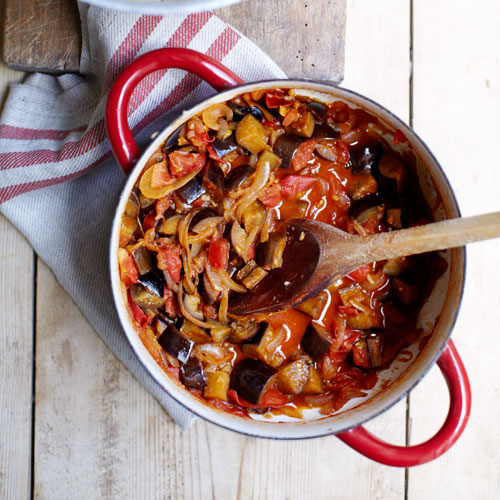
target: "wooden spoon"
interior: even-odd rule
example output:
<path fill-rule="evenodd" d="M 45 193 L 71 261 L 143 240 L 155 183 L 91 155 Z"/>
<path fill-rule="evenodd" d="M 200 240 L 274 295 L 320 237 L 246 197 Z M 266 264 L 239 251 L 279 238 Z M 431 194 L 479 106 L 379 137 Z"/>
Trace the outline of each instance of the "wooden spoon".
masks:
<path fill-rule="evenodd" d="M 283 266 L 272 270 L 256 287 L 244 294 L 235 294 L 229 304 L 229 313 L 236 316 L 256 315 L 289 309 L 314 296 L 333 282 L 363 265 L 376 261 L 456 247 L 477 241 L 500 237 L 500 212 L 471 217 L 451 219 L 416 227 L 366 236 L 352 235 L 327 224 L 305 219 L 293 219 L 283 222 L 279 230 L 287 233 L 287 242 L 283 255 Z"/>

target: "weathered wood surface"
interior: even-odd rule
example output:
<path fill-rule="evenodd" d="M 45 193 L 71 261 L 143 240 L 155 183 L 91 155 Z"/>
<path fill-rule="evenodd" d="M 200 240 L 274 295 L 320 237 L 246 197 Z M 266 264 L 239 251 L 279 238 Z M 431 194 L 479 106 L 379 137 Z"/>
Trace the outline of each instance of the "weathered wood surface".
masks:
<path fill-rule="evenodd" d="M 31 453 L 32 407 L 33 350 L 33 292 L 34 255 L 27 241 L 0 215 L 0 498 L 6 499 L 29 498 L 31 486 Z M 9 82 L 19 80 L 22 75 L 0 65 L 0 111 L 2 106 L 6 87 Z"/>
<path fill-rule="evenodd" d="M 4 5 L 3 50 L 3 61 L 13 68 L 54 72 L 78 71 L 79 65 L 81 42 L 80 20 L 76 1 L 68 0 L 3 0 Z"/>
<path fill-rule="evenodd" d="M 267 53 L 285 72 L 290 77 L 337 81 L 342 81 L 344 69 L 344 47 L 346 8 L 346 0 L 333 0 L 329 1 L 305 0 L 247 0 L 243 2 L 217 11 L 220 16 L 243 33 Z"/>
<path fill-rule="evenodd" d="M 332 437 L 298 442 L 276 442 L 243 437 L 199 421 L 188 431 L 179 431 L 157 403 L 110 353 L 44 265 L 39 263 L 37 276 L 34 495 L 38 499 L 70 498 L 205 499 L 411 499 L 455 499 L 498 498 L 500 489 L 498 458 L 500 435 L 496 421 L 500 383 L 495 371 L 500 352 L 497 340 L 498 265 L 499 242 L 478 243 L 468 249 L 468 277 L 463 305 L 453 338 L 467 366 L 473 387 L 473 410 L 469 426 L 457 444 L 441 458 L 429 464 L 406 471 L 373 464 Z M 495 117 L 500 109 L 498 48 L 500 40 L 494 21 L 500 16 L 500 5 L 489 0 L 483 9 L 464 1 L 454 11 L 442 0 L 426 5 L 415 2 L 412 19 L 409 0 L 384 0 L 376 2 L 349 0 L 346 39 L 346 61 L 344 86 L 368 95 L 409 121 L 412 95 L 414 127 L 435 152 L 456 190 L 464 215 L 496 210 L 498 206 L 495 154 L 500 128 Z M 1 244 L 0 329 L 0 499 L 29 498 L 31 444 L 29 438 L 31 403 L 31 325 L 32 269 L 29 264 L 30 252 L 21 237 L 2 219 L 0 223 Z M 448 395 L 438 370 L 434 368 L 410 396 L 410 439 L 413 444 L 433 434 L 445 417 Z M 404 444 L 406 427 L 406 406 L 404 401 L 370 423 L 367 428 L 393 443 Z M 13 280 L 12 266 L 24 261 L 25 278 Z M 11 423 L 10 408 L 17 408 L 21 418 Z M 14 341 L 21 358 L 11 359 Z M 414 55 L 411 87 L 410 45 Z M 11 392 L 6 384 L 17 383 Z M 0 69 L 0 79 L 5 77 L 5 69 Z M 23 367 L 18 360 L 30 360 Z"/>
<path fill-rule="evenodd" d="M 332 0 L 319 3 L 308 0 L 267 0 L 265 5 L 259 0 L 247 0 L 240 4 L 217 10 L 218 14 L 252 40 L 271 56 L 285 71 L 289 76 L 341 81 L 343 76 L 344 56 L 345 13 L 346 7 L 345 0 Z M 5 19 L 3 41 L 3 57 L 6 64 L 16 68 L 54 72 L 78 71 L 81 42 L 79 17 L 76 2 L 68 0 L 47 0 L 43 1 L 21 0 L 5 0 Z"/>
<path fill-rule="evenodd" d="M 452 10 L 445 0 L 431 2 L 414 2 L 414 92 L 414 127 L 435 153 L 454 188 L 464 216 L 494 211 L 500 209 L 498 149 L 500 100 L 500 60 L 498 54 L 500 39 L 497 20 L 500 14 L 500 4 L 494 0 L 477 3 L 462 1 L 455 3 Z M 500 293 L 500 240 L 471 244 L 467 249 L 467 273 L 464 299 L 453 337 L 469 373 L 473 396 L 470 422 L 462 437 L 450 451 L 434 463 L 413 469 L 409 472 L 409 498 L 468 500 L 500 498 L 500 473 L 499 468 L 500 428 L 497 422 L 500 411 L 500 379 L 498 372 L 500 353 L 498 312 Z M 434 368 L 411 396 L 411 442 L 417 442 L 429 436 L 444 420 L 448 402 L 446 387 L 438 370 Z"/>

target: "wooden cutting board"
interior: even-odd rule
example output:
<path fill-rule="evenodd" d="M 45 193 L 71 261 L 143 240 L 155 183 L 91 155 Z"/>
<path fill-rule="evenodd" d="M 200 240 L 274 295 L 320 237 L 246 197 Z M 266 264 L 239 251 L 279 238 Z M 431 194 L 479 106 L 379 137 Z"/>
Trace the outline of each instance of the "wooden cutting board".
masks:
<path fill-rule="evenodd" d="M 217 14 L 251 39 L 276 61 L 290 77 L 301 77 L 334 81 L 341 81 L 343 77 L 344 61 L 344 45 L 346 0 L 256 0 L 246 0 L 239 4 L 216 10 Z M 81 43 L 80 25 L 78 9 L 75 0 L 4 0 L 3 33 L 3 61 L 13 68 L 29 71 L 41 71 L 53 73 L 78 72 Z"/>

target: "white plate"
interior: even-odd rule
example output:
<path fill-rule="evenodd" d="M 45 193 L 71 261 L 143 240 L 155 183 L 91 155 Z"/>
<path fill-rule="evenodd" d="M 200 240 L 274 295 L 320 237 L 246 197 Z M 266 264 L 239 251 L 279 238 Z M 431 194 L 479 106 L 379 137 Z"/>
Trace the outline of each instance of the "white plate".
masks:
<path fill-rule="evenodd" d="M 128 12 L 134 12 L 146 14 L 150 14 L 181 13 L 190 13 L 209 10 L 230 5 L 240 2 L 242 0 L 81 0 L 84 2 L 95 5 Z"/>

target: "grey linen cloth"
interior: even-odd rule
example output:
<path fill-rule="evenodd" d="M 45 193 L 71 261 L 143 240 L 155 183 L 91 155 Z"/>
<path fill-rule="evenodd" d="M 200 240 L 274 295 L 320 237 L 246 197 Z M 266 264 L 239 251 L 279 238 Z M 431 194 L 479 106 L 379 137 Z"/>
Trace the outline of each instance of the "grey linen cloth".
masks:
<path fill-rule="evenodd" d="M 225 64 L 246 81 L 283 78 L 283 72 L 258 48 L 211 13 L 169 16 L 168 18 L 121 13 L 81 4 L 83 46 L 80 75 L 51 76 L 40 74 L 30 75 L 23 83 L 12 86 L 0 122 L 0 210 L 26 237 L 38 255 L 51 269 L 59 281 L 106 344 L 148 390 L 154 395 L 175 421 L 185 428 L 192 422 L 193 415 L 176 402 L 156 383 L 139 362 L 128 343 L 119 323 L 111 292 L 108 265 L 109 236 L 115 208 L 125 177 L 112 156 L 104 131 L 103 116 L 107 92 L 119 71 L 135 58 L 148 51 L 166 46 L 186 46 L 211 55 Z M 138 91 L 129 111 L 129 122 L 140 147 L 147 145 L 153 132 L 160 130 L 176 115 L 214 92 L 212 88 L 178 70 L 170 70 L 147 79 Z M 164 99 L 176 91 L 177 99 Z"/>

